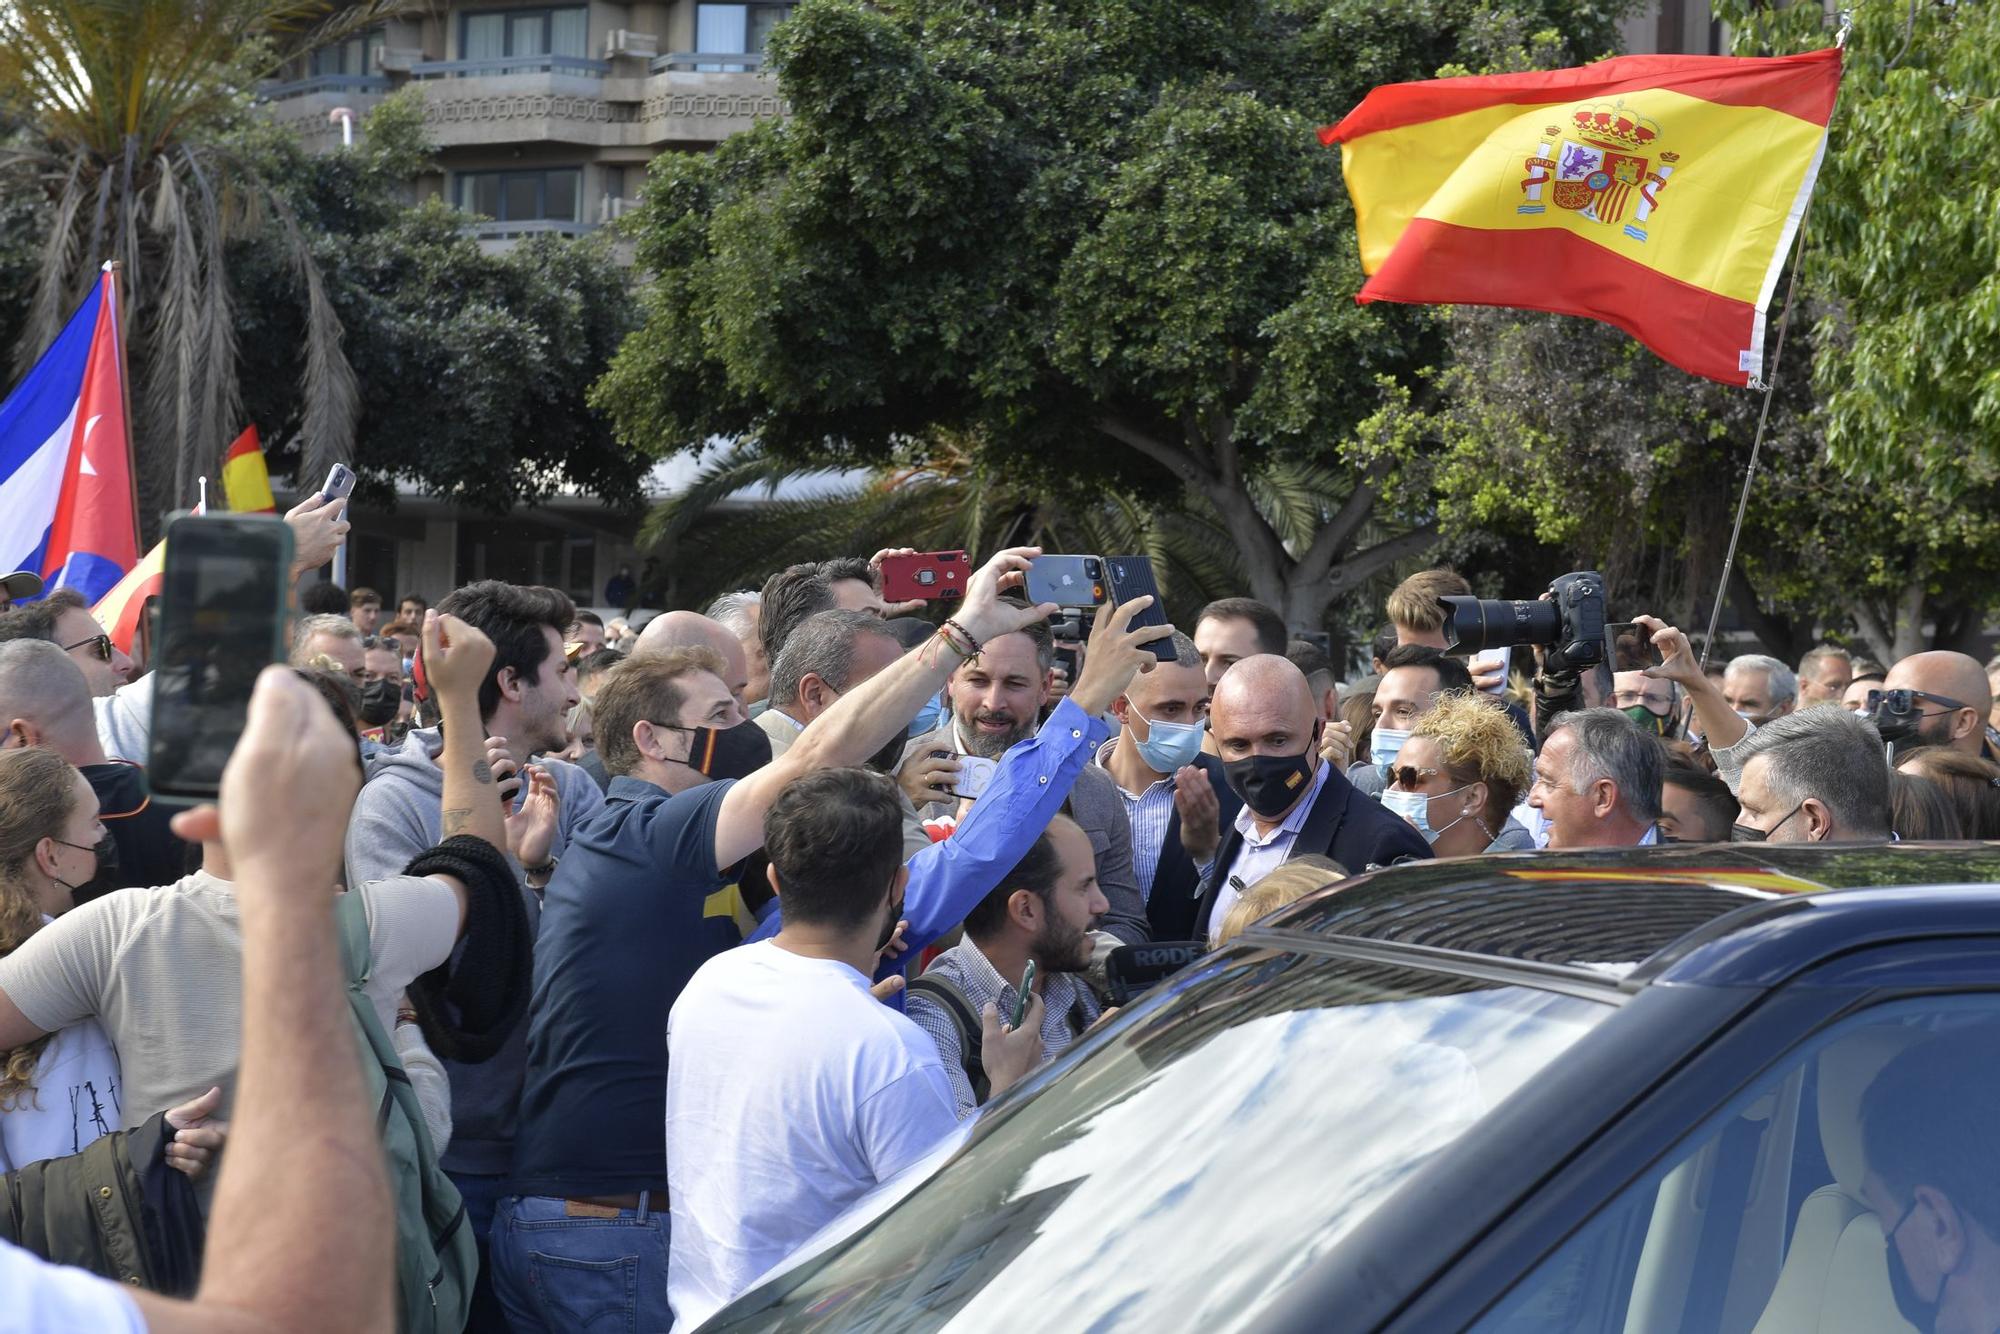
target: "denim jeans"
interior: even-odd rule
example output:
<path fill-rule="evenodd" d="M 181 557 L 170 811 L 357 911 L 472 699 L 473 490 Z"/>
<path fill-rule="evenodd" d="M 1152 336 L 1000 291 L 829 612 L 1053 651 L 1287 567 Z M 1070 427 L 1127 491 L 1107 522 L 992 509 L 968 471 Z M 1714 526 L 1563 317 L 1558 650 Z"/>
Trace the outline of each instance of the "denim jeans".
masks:
<path fill-rule="evenodd" d="M 479 1270 L 471 1296 L 465 1334 L 507 1334 L 507 1325 L 494 1292 L 489 1238 L 497 1203 L 505 1192 L 507 1177 L 500 1175 L 456 1173 L 446 1173 L 460 1192 L 478 1250 Z"/>
<path fill-rule="evenodd" d="M 665 1334 L 673 1322 L 667 1299 L 669 1216 L 666 1209 L 620 1210 L 616 1218 L 571 1217 L 564 1200 L 535 1196 L 500 1200 L 492 1231 L 494 1288 L 515 1334 L 607 1334 L 617 1330 L 636 1334 Z"/>

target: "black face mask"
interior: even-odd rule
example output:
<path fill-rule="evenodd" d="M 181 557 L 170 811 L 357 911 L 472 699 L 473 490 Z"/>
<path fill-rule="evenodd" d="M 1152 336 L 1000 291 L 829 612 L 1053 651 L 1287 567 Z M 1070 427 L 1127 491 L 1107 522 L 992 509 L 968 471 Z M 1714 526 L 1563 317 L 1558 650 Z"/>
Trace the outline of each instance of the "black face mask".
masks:
<path fill-rule="evenodd" d="M 690 751 L 688 760 L 675 760 L 711 779 L 738 779 L 746 777 L 770 762 L 772 754 L 769 736 L 755 722 L 746 721 L 728 729 L 684 728 L 658 724 L 690 735 Z"/>
<path fill-rule="evenodd" d="M 399 711 L 403 695 L 402 686 L 385 678 L 365 683 L 362 689 L 359 717 L 367 725 L 373 727 L 382 726 L 393 720 Z"/>
<path fill-rule="evenodd" d="M 1319 730 L 1315 728 L 1311 742 L 1303 753 L 1287 756 L 1252 756 L 1224 763 L 1225 776 L 1230 787 L 1256 815 L 1268 819 L 1274 818 L 1289 809 L 1310 786 L 1318 766 Z"/>
<path fill-rule="evenodd" d="M 92 875 L 81 883 L 71 884 L 58 879 L 57 883 L 70 890 L 73 904 L 80 905 L 123 887 L 117 874 L 120 864 L 119 852 L 113 836 L 107 831 L 96 844 L 88 846 L 75 844 L 59 839 L 54 840 L 64 846 L 94 853 L 95 868 Z"/>
<path fill-rule="evenodd" d="M 1769 830 L 1764 830 L 1739 823 L 1732 826 L 1730 841 L 1740 843 L 1760 843 L 1765 842 L 1791 819 L 1798 815 L 1803 808 L 1801 804 Z"/>
<path fill-rule="evenodd" d="M 1895 1238 L 1916 1208 L 1918 1201 L 1914 1198 L 1895 1226 L 1885 1236 L 1889 1279 L 1894 1301 L 1903 1318 L 1914 1328 L 1927 1334 L 1934 1330 L 1943 1296 L 1943 1281 L 1936 1298 L 1927 1301 L 1918 1295 L 1900 1253 Z"/>

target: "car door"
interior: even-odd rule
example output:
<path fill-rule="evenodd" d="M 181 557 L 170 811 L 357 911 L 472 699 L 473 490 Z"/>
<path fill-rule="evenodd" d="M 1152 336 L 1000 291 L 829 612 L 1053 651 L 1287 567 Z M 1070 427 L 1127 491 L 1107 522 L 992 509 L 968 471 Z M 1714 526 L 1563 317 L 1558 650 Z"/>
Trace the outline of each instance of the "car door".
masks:
<path fill-rule="evenodd" d="M 1901 944 L 1862 951 L 1786 984 L 1598 1138 L 1403 1309 L 1389 1329 L 1504 1334 L 1622 1331 L 1626 1334 L 1799 1334 L 1868 1329 L 1900 1334 L 1909 1327 L 1894 1306 L 1883 1236 L 1896 1220 L 1879 1220 L 1862 1187 L 1867 1164 L 1860 1128 L 1862 1102 L 1891 1063 L 1913 1048 L 1933 1043 L 1926 1058 L 1948 1061 L 2000 1033 L 2000 940 L 1978 938 Z M 1995 1099 L 2000 1066 L 1982 1069 L 1967 1056 L 1957 1075 L 1967 1096 Z M 1945 1129 L 1920 1118 L 1904 1132 L 1913 1144 L 1934 1141 Z"/>

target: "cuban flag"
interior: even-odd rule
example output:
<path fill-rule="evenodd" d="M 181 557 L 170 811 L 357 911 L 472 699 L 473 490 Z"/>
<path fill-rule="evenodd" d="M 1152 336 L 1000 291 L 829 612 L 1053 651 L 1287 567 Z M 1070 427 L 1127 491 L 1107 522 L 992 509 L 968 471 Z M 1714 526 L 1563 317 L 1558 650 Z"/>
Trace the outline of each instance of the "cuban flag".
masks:
<path fill-rule="evenodd" d="M 47 588 L 72 587 L 92 604 L 113 587 L 138 560 L 135 497 L 132 483 L 122 349 L 118 334 L 116 276 L 108 264 L 99 282 L 52 345 L 0 407 L 0 570 L 27 569 L 41 573 Z"/>

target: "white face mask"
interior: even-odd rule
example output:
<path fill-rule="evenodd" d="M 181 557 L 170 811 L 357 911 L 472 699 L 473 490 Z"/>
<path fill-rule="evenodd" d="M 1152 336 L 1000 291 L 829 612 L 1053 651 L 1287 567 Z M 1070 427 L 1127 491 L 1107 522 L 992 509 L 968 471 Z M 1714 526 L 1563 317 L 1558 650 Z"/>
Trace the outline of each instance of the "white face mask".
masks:
<path fill-rule="evenodd" d="M 1434 830 L 1430 827 L 1428 816 L 1429 804 L 1435 798 L 1428 794 L 1390 789 L 1380 794 L 1383 806 L 1405 819 L 1430 843 L 1434 844 L 1445 833 L 1473 815 L 1469 810 L 1442 828 Z M 1448 797 L 1467 790 L 1470 784 L 1445 793 L 1435 794 L 1436 798 Z"/>
<path fill-rule="evenodd" d="M 1378 766 L 1386 766 L 1393 762 L 1410 736 L 1410 730 L 1378 727 L 1372 729 L 1370 741 L 1370 760 Z"/>

